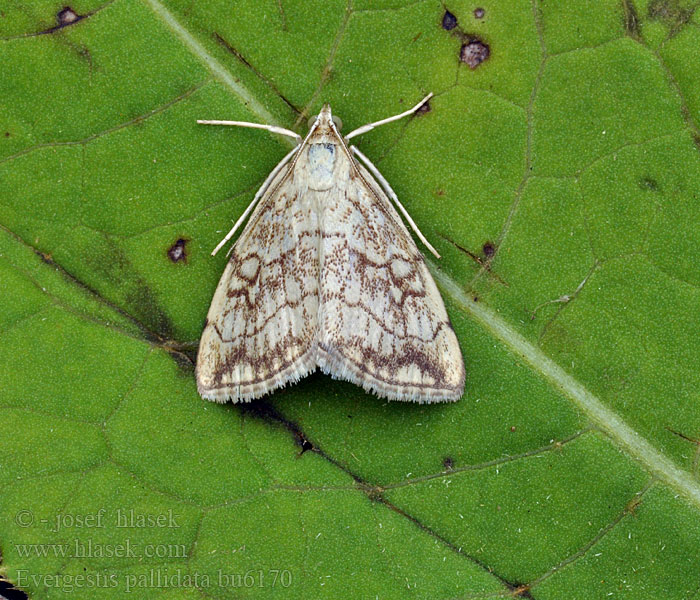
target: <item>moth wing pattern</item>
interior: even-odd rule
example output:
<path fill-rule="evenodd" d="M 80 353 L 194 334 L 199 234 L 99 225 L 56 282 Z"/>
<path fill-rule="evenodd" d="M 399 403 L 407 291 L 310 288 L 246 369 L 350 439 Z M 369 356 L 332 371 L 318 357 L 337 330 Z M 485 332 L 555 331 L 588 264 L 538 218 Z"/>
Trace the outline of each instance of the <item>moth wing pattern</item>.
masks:
<path fill-rule="evenodd" d="M 348 380 L 386 399 L 425 403 L 458 400 L 464 391 L 465 371 L 460 348 L 440 295 L 423 258 L 386 192 L 351 152 L 367 161 L 359 151 L 348 149 L 347 140 L 380 125 L 414 113 L 422 103 L 401 114 L 358 128 L 343 138 L 333 122 L 329 104 L 324 106 L 303 141 L 294 132 L 252 123 L 229 121 L 199 121 L 205 123 L 238 125 L 261 128 L 300 139 L 299 144 L 273 170 L 256 197 L 261 199 L 236 243 L 214 295 L 200 343 L 196 371 L 197 386 L 201 397 L 219 402 L 252 400 L 299 379 L 319 367 L 334 378 Z M 437 255 L 390 190 L 391 195 L 420 239 Z M 227 242 L 249 211 L 250 206 L 218 247 Z M 383 181 L 381 174 L 368 162 L 369 167 Z"/>
<path fill-rule="evenodd" d="M 252 400 L 288 383 L 297 381 L 316 368 L 315 344 L 319 298 L 318 214 L 306 203 L 295 185 L 289 169 L 282 169 L 263 195 L 248 224 L 234 246 L 230 258 L 214 295 L 200 343 L 196 369 L 197 389 L 203 398 L 219 402 Z"/>
<path fill-rule="evenodd" d="M 347 176 L 338 178 L 340 189 L 335 191 L 333 200 L 326 205 L 322 240 L 318 363 L 322 370 L 336 378 L 348 380 L 387 399 L 423 402 L 456 401 L 464 394 L 465 370 L 460 348 L 439 292 L 420 252 L 386 194 L 362 165 L 348 155 Z"/>

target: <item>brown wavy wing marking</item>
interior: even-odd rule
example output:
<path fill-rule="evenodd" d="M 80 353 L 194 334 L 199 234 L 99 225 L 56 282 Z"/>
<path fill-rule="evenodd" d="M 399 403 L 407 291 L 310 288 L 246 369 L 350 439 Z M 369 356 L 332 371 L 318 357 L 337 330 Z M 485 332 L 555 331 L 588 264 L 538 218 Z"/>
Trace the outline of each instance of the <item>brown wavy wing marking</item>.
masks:
<path fill-rule="evenodd" d="M 351 381 L 380 396 L 397 400 L 411 400 L 419 402 L 452 401 L 460 398 L 464 390 L 465 370 L 460 349 L 440 295 L 419 251 L 386 195 L 362 165 L 350 163 L 346 183 L 324 202 L 322 244 L 320 330 L 318 361 L 322 369 L 334 377 Z"/>
<path fill-rule="evenodd" d="M 262 396 L 276 388 L 297 380 L 316 368 L 315 355 L 315 335 L 317 330 L 319 262 L 318 255 L 319 226 L 317 213 L 298 191 L 288 170 L 284 169 L 254 212 L 248 225 L 236 243 L 229 261 L 214 295 L 200 343 L 196 373 L 198 389 L 203 398 L 218 401 L 247 401 Z"/>

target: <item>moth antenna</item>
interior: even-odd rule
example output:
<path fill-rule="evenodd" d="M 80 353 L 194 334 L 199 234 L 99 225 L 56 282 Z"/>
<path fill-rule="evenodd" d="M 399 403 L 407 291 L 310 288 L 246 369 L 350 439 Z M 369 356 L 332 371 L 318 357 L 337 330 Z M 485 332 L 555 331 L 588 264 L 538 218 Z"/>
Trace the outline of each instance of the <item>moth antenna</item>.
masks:
<path fill-rule="evenodd" d="M 233 126 L 261 129 L 274 133 L 294 138 L 299 143 L 301 143 L 302 139 L 300 135 L 290 130 L 281 127 L 256 123 L 238 121 L 216 120 L 197 120 L 197 124 Z"/>
<path fill-rule="evenodd" d="M 371 123 L 354 130 L 345 136 L 345 140 L 348 140 L 353 137 L 367 132 L 378 126 L 401 119 L 414 113 L 422 107 L 434 94 L 431 92 L 417 104 L 410 109 L 400 114 L 389 117 L 382 120 Z"/>

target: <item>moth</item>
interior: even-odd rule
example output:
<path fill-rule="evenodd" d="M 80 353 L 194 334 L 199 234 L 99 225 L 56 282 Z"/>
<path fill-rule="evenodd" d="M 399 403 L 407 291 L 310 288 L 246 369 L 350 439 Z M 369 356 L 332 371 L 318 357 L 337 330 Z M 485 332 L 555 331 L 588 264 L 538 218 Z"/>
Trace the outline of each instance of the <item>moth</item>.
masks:
<path fill-rule="evenodd" d="M 197 388 L 203 398 L 218 402 L 255 400 L 289 383 L 296 382 L 317 368 L 337 379 L 350 381 L 386 399 L 421 402 L 456 401 L 462 396 L 465 382 L 465 368 L 460 348 L 440 295 L 421 254 L 391 201 L 395 204 L 417 236 L 436 257 L 440 257 L 419 230 L 377 168 L 348 140 L 373 128 L 413 114 L 431 98 L 431 93 L 412 109 L 341 135 L 340 126 L 327 103 L 313 121 L 305 138 L 280 127 L 246 122 L 201 120 L 197 123 L 258 128 L 295 138 L 297 144 L 270 173 L 246 210 L 211 254 L 226 244 L 249 215 L 248 223 L 230 251 L 231 256 L 215 292 L 200 342 L 196 367 Z"/>

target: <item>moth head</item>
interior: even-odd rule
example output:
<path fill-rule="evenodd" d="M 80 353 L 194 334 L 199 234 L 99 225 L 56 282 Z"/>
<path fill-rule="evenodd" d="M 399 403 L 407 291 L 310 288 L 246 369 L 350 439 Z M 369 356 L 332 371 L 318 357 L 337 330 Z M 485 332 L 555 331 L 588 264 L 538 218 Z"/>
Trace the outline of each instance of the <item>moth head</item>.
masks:
<path fill-rule="evenodd" d="M 310 129 L 316 125 L 321 126 L 328 126 L 332 122 L 337 131 L 340 132 L 342 128 L 342 122 L 340 118 L 331 114 L 331 109 L 329 104 L 325 104 L 318 115 L 310 117 L 308 121 L 308 128 Z"/>

